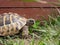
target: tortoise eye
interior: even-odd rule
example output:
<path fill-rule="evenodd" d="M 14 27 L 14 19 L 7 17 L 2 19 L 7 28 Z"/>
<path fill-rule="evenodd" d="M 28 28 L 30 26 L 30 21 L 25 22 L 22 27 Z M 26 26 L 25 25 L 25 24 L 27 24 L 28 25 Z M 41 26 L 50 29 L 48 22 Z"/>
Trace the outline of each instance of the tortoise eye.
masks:
<path fill-rule="evenodd" d="M 29 20 L 29 22 L 35 22 L 33 20 Z"/>

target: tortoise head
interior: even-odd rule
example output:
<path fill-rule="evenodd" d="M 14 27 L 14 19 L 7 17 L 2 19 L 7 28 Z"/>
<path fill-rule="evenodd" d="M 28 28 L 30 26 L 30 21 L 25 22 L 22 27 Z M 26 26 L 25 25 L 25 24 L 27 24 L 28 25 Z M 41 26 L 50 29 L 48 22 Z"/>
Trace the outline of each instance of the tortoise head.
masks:
<path fill-rule="evenodd" d="M 27 19 L 27 21 L 26 25 L 28 26 L 32 26 L 35 22 L 35 20 L 31 18 L 29 19 Z"/>

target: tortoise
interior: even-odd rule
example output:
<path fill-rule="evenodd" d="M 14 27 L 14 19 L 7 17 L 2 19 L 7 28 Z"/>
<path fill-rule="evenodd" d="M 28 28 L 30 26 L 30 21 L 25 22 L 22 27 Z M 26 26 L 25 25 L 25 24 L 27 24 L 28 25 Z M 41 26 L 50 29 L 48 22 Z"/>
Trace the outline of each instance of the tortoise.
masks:
<path fill-rule="evenodd" d="M 24 17 L 19 15 L 18 13 L 9 12 L 7 13 L 0 14 L 0 36 L 3 36 L 14 35 L 20 32 L 21 29 L 22 31 L 22 36 L 23 36 L 27 37 L 29 34 L 28 28 L 29 29 L 28 27 L 33 25 L 35 22 L 35 20 L 31 18 L 29 19 L 28 19 Z"/>

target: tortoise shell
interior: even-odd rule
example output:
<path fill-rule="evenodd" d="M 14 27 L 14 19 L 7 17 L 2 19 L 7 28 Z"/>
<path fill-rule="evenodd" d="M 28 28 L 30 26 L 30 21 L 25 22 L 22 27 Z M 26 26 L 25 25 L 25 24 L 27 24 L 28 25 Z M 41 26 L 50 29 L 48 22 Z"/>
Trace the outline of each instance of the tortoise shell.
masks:
<path fill-rule="evenodd" d="M 4 13 L 0 15 L 0 36 L 2 36 L 13 35 L 17 33 L 18 33 L 21 28 L 26 24 L 27 19 L 23 17 L 16 13 L 8 12 L 10 13 Z"/>

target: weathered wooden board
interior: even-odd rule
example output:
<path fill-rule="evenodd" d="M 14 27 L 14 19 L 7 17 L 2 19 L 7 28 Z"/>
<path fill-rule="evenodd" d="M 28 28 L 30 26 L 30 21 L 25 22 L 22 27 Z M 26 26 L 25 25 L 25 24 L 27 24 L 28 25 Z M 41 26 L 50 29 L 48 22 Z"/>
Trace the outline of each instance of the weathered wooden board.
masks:
<path fill-rule="evenodd" d="M 0 13 L 10 12 L 14 12 L 20 14 L 22 16 L 24 16 L 28 18 L 32 18 L 41 20 L 42 18 L 42 16 L 46 18 L 47 19 L 49 14 L 51 14 L 51 11 L 56 11 L 56 9 L 54 8 L 0 8 Z"/>
<path fill-rule="evenodd" d="M 44 4 L 33 2 L 25 2 L 18 0 L 0 0 L 0 13 L 11 12 L 19 13 L 21 15 L 26 17 L 27 18 L 32 18 L 36 19 L 43 20 L 42 16 L 46 18 L 44 19 L 48 19 L 48 15 L 51 14 L 52 9 L 53 10 L 57 10 L 54 8 L 55 6 L 51 4 Z M 56 0 L 47 0 L 45 1 L 55 2 L 59 2 Z M 60 8 L 60 6 L 56 6 L 59 8 Z"/>

